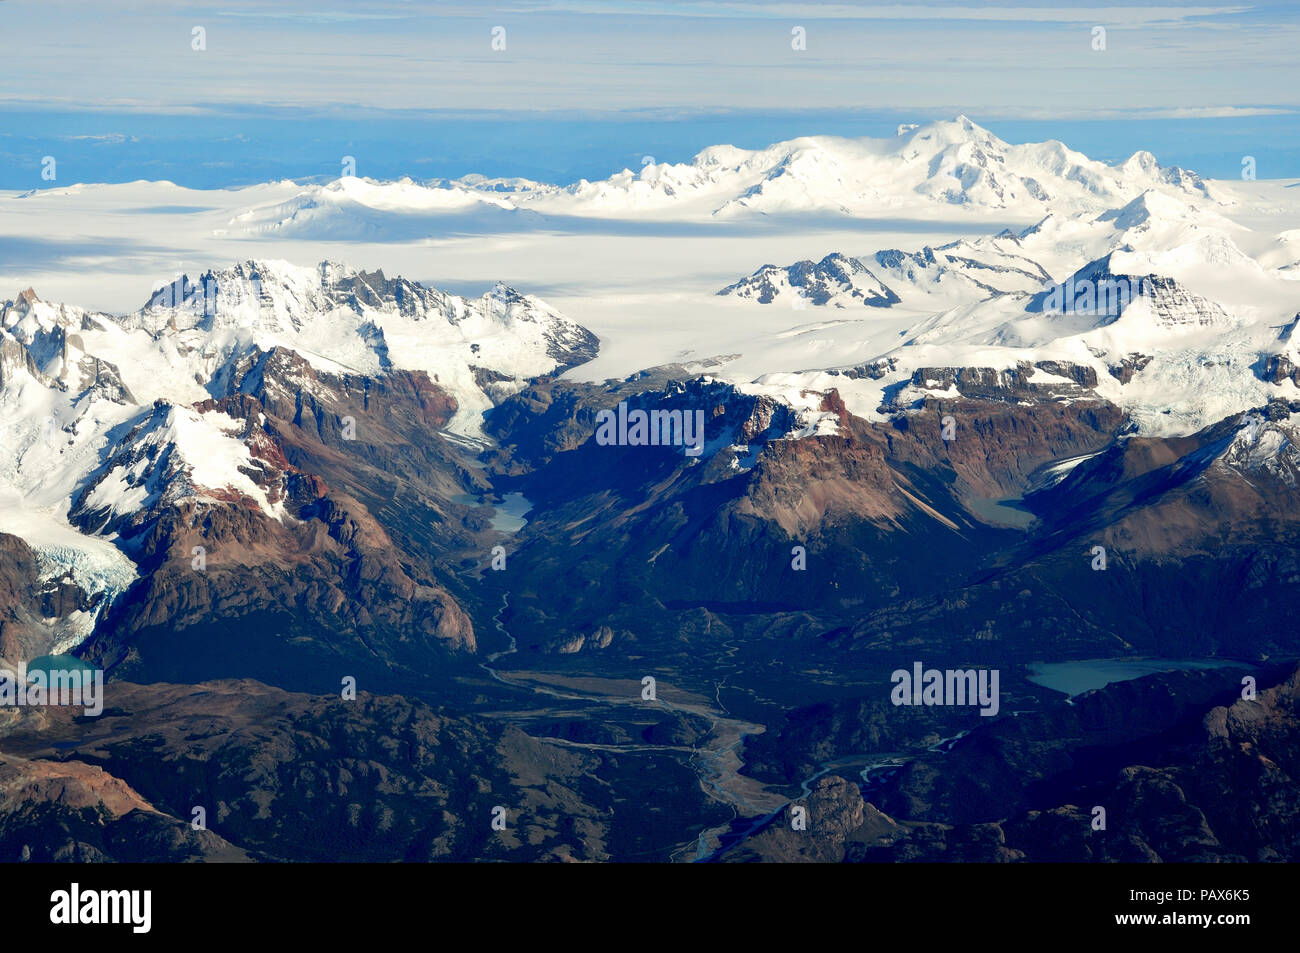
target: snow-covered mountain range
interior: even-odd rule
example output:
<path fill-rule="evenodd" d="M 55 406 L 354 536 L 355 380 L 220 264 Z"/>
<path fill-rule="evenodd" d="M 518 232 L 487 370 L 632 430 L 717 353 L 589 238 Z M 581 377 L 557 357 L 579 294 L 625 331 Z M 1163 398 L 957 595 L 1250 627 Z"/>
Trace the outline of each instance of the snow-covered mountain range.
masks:
<path fill-rule="evenodd" d="M 1142 433 L 1187 433 L 1276 397 L 1297 397 L 1288 375 L 1280 382 L 1260 372 L 1265 367 L 1292 367 L 1295 345 L 1288 330 L 1300 309 L 1300 295 L 1289 265 L 1266 266 L 1241 247 L 1272 249 L 1268 239 L 1228 220 L 1203 200 L 1181 200 L 1151 189 L 1115 209 L 1064 216 L 1053 213 L 1025 230 L 913 250 L 883 249 L 855 258 L 840 253 L 783 267 L 768 265 L 717 293 L 740 301 L 801 311 L 805 321 L 821 313 L 838 321 L 851 321 L 860 339 L 874 345 L 861 351 L 865 361 L 889 361 L 893 368 L 871 390 L 846 399 L 855 413 L 870 414 L 870 403 L 920 367 L 985 366 L 1002 369 L 1051 359 L 1094 369 L 1098 394 L 1129 411 Z M 762 379 L 822 387 L 825 378 L 815 371 L 807 375 L 778 374 Z"/>
<path fill-rule="evenodd" d="M 139 556 L 123 539 L 167 506 L 235 506 L 275 523 L 293 522 L 285 502 L 303 489 L 264 415 L 238 402 L 251 396 L 296 421 L 293 407 L 349 406 L 374 383 L 405 372 L 425 376 L 401 384 L 449 440 L 477 447 L 484 413 L 543 376 L 625 377 L 660 364 L 725 383 L 790 420 L 777 441 L 834 435 L 849 415 L 877 423 L 942 400 L 976 396 L 1022 405 L 1104 401 L 1142 437 L 1191 436 L 1232 417 L 1233 436 L 1216 449 L 1227 467 L 1294 480 L 1297 431 L 1286 402 L 1300 400 L 1300 228 L 1274 226 L 1291 208 L 1159 163 L 1146 152 L 1111 167 L 1053 143 L 1011 146 L 961 117 L 908 130 L 891 140 L 800 139 L 753 151 L 713 146 L 685 165 L 659 165 L 566 187 L 475 177 L 424 185 L 346 178 L 320 187 L 281 183 L 208 196 L 169 186 L 82 186 L 12 197 L 0 214 L 23 222 L 74 200 L 98 213 L 129 207 L 194 223 L 207 256 L 257 243 L 298 251 L 345 240 L 457 276 L 455 229 L 468 222 L 495 235 L 472 244 L 515 270 L 554 269 L 560 308 L 500 283 L 476 298 L 327 261 L 311 267 L 269 256 L 222 267 L 219 257 L 158 287 L 143 306 L 124 315 L 48 301 L 21 283 L 0 310 L 0 533 L 20 538 L 36 555 L 41 580 L 80 592 L 41 619 L 43 648 L 65 648 L 84 638 L 109 602 L 138 578 Z M 873 242 L 875 229 L 854 223 L 884 215 L 910 217 L 944 240 Z M 729 431 L 707 449 L 735 455 L 728 472 L 750 472 L 758 451 Z M 783 215 L 815 224 L 771 245 L 766 228 Z M 692 241 L 706 233 L 707 246 L 661 238 L 654 220 L 665 219 Z M 558 223 L 587 222 L 568 246 Z M 745 256 L 768 246 L 794 252 L 787 258 Z M 626 231 L 582 230 L 603 219 Z M 1013 228 L 981 226 L 1007 218 L 1025 223 Z"/>
<path fill-rule="evenodd" d="M 1188 198 L 1210 198 L 1210 189 L 1193 172 L 1159 165 L 1153 155 L 1141 151 L 1117 166 L 1090 159 L 1056 141 L 1011 146 L 964 116 L 907 130 L 890 139 L 807 136 L 752 151 L 722 144 L 702 150 L 688 163 L 656 163 L 650 156 L 638 170 L 624 170 L 604 180 L 562 186 L 517 178 L 488 178 L 477 174 L 451 180 L 380 182 L 352 177 L 302 188 L 297 194 L 243 210 L 231 218 L 225 231 L 244 236 L 353 237 L 398 232 L 424 221 L 446 219 L 515 228 L 545 227 L 549 218 L 641 218 L 742 221 L 756 216 L 817 215 L 876 217 L 905 214 L 928 215 L 994 210 L 1040 215 L 1049 209 L 1061 214 L 1118 207 L 1147 190 Z"/>
<path fill-rule="evenodd" d="M 395 369 L 422 372 L 454 405 L 445 432 L 472 445 L 481 438 L 482 411 L 535 378 L 590 359 L 599 347 L 594 336 L 541 301 L 500 284 L 478 299 L 467 299 L 412 282 L 327 262 L 308 268 L 274 260 L 244 262 L 161 287 L 140 310 L 119 316 L 44 301 L 29 288 L 0 307 L 0 532 L 24 539 L 40 558 L 42 579 L 67 580 L 89 596 L 88 603 L 66 617 L 49 618 L 49 649 L 64 649 L 87 635 L 104 603 L 136 579 L 135 566 L 118 541 L 123 522 L 179 503 L 237 503 L 282 521 L 286 464 L 282 452 L 255 421 L 233 418 L 213 402 L 260 386 L 257 358 L 280 348 L 302 356 L 315 371 L 336 379 L 370 380 Z M 330 389 L 317 377 L 298 381 L 307 394 Z"/>

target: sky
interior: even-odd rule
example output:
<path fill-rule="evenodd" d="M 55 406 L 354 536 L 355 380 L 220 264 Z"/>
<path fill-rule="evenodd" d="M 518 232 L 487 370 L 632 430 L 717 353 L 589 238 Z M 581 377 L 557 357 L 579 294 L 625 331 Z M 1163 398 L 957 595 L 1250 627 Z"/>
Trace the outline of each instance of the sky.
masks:
<path fill-rule="evenodd" d="M 197 187 L 222 187 L 276 179 L 335 179 L 345 155 L 355 157 L 357 174 L 376 178 L 517 175 L 561 183 L 603 177 L 644 160 L 683 161 L 708 145 L 725 142 L 752 149 L 799 135 L 892 135 L 897 124 L 965 114 L 1012 143 L 1057 138 L 1097 159 L 1120 160 L 1140 148 L 1211 177 L 1235 177 L 1249 154 L 1260 178 L 1300 177 L 1300 3 L 1159 3 L 1056 7 L 1046 2 L 952 3 L 585 2 L 429 3 L 378 0 L 340 4 L 299 0 L 87 3 L 64 0 L 0 0 L 0 35 L 5 37 L 5 69 L 0 72 L 0 189 L 42 188 L 42 158 L 57 159 L 58 183 L 165 179 Z"/>

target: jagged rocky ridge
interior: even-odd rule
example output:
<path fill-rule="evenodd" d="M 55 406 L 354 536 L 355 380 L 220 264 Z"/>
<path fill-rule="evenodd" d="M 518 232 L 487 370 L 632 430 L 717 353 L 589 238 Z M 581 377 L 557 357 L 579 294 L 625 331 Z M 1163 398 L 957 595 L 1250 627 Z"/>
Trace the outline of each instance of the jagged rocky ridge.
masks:
<path fill-rule="evenodd" d="M 383 665 L 439 647 L 474 650 L 473 625 L 447 589 L 437 558 L 479 540 L 487 521 L 456 501 L 483 481 L 465 468 L 458 446 L 477 438 L 480 410 L 543 375 L 592 358 L 596 338 L 536 299 L 500 285 L 477 301 L 329 263 L 310 270 L 276 262 L 246 262 L 159 289 L 139 312 L 119 317 L 44 302 L 28 290 L 0 308 L 0 392 L 6 412 L 2 469 L 10 545 L 36 555 L 7 563 L 3 571 L 16 596 L 0 623 L 0 655 L 13 662 L 96 638 L 89 651 L 110 661 L 126 658 L 130 638 L 163 626 L 178 632 L 297 607 L 303 618 L 334 629 L 367 657 L 382 630 L 395 642 Z M 426 539 L 422 527 L 442 525 L 441 536 Z"/>

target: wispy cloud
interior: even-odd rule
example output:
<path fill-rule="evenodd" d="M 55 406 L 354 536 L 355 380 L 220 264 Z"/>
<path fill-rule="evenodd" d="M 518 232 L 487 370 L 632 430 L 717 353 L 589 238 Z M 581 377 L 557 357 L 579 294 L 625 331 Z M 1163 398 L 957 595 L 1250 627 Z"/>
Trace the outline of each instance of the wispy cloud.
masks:
<path fill-rule="evenodd" d="M 596 0 L 541 0 L 537 3 L 514 5 L 514 12 L 542 12 L 613 16 L 658 16 L 704 18 L 768 18 L 803 22 L 820 20 L 963 21 L 1106 24 L 1129 27 L 1174 23 L 1201 19 L 1237 16 L 1255 9 L 1248 5 L 1190 6 L 1183 5 L 1087 6 L 987 6 L 963 4 L 906 4 L 876 5 L 841 3 L 778 3 L 709 1 L 656 3 L 648 2 L 607 3 Z"/>
<path fill-rule="evenodd" d="M 412 11 L 402 12 L 366 12 L 337 10 L 333 11 L 316 9 L 264 8 L 259 9 L 249 8 L 245 9 L 225 9 L 214 12 L 216 16 L 294 22 L 307 22 L 327 24 L 341 24 L 371 21 L 389 21 L 410 19 L 416 14 Z"/>
<path fill-rule="evenodd" d="M 665 1 L 511 0 L 505 7 L 379 0 L 354 8 L 305 0 L 222 0 L 185 6 L 145 0 L 106 12 L 94 3 L 50 0 L 39 7 L 6 5 L 7 68 L 0 76 L 0 107 L 93 108 L 130 113 L 230 115 L 233 106 L 271 116 L 276 109 L 367 114 L 396 110 L 610 114 L 660 108 L 687 112 L 852 109 L 1027 117 L 1133 115 L 1136 108 L 1149 117 L 1253 117 L 1300 109 L 1300 6 L 1272 1 L 1192 6 L 1156 2 L 1057 7 L 1041 2 L 886 4 L 744 0 Z M 493 50 L 489 30 L 500 23 L 508 33 L 507 49 Z M 791 23 L 807 27 L 806 48 L 792 49 Z M 1093 50 L 1092 31 L 1099 24 L 1109 30 L 1106 50 Z M 191 29 L 198 24 L 206 29 L 206 49 L 191 49 Z M 87 20 L 76 32 L 64 27 L 78 16 Z"/>
<path fill-rule="evenodd" d="M 129 141 L 134 141 L 135 137 L 120 133 L 108 133 L 110 134 L 86 135 L 77 135 L 61 137 L 67 141 L 82 141 L 101 142 L 111 144 L 118 144 Z"/>
<path fill-rule="evenodd" d="M 1294 109 L 1271 108 L 1265 107 L 1239 107 L 1226 106 L 1222 107 L 1180 107 L 1172 109 L 1150 110 L 1145 114 L 1151 118 L 1185 119 L 1190 118 L 1232 118 L 1262 116 L 1293 115 L 1298 111 Z"/>

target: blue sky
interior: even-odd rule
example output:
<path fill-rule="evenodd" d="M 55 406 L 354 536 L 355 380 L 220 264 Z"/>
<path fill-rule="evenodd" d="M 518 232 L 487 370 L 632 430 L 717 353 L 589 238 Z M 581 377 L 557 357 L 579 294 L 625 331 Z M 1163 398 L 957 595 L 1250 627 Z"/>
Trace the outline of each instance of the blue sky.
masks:
<path fill-rule="evenodd" d="M 205 188 L 281 178 L 336 177 L 342 155 L 355 155 L 358 175 L 426 178 L 480 172 L 566 182 L 638 166 L 643 155 L 676 162 L 717 141 L 751 147 L 804 134 L 889 135 L 898 123 L 966 114 L 1011 142 L 1055 137 L 1097 158 L 1117 159 L 1145 147 L 1162 159 L 1214 176 L 1236 176 L 1243 154 L 1256 156 L 1259 177 L 1300 177 L 1300 5 L 1293 3 L 1143 3 L 1056 8 L 1046 2 L 887 4 L 882 3 L 620 2 L 415 3 L 386 0 L 345 4 L 236 0 L 215 3 L 133 2 L 1 1 L 0 34 L 6 37 L 6 68 L 0 75 L 0 188 L 41 187 L 40 158 L 51 154 L 59 160 L 59 183 L 163 178 Z M 504 27 L 505 50 L 492 49 L 493 27 Z M 807 49 L 792 49 L 793 28 L 803 27 Z M 205 30 L 206 50 L 192 49 L 194 27 Z M 1105 50 L 1093 50 L 1094 28 L 1105 27 Z"/>

